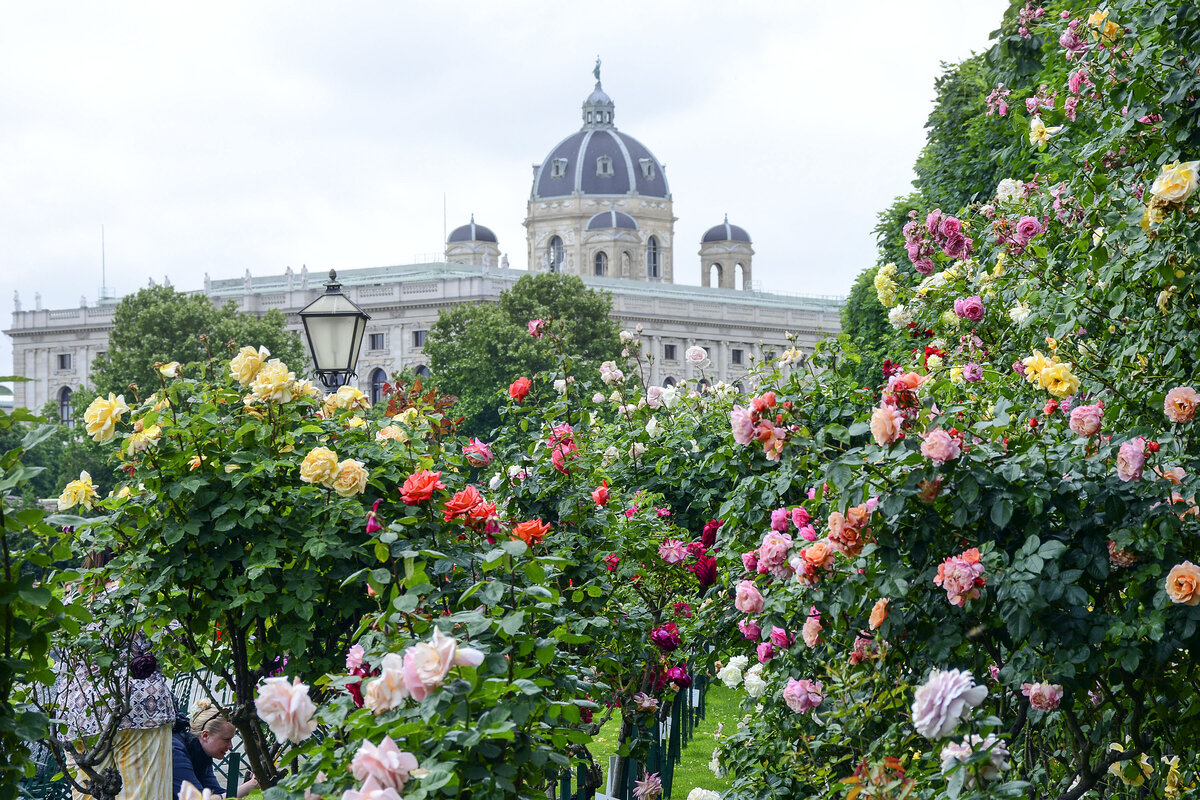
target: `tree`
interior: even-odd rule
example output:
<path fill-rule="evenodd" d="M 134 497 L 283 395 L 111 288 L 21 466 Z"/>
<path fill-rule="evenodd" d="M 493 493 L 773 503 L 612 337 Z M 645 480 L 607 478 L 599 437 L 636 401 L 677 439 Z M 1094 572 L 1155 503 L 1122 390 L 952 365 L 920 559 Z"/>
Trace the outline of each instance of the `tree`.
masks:
<path fill-rule="evenodd" d="M 159 383 L 153 369 L 154 363 L 176 361 L 186 364 L 206 359 L 208 355 L 200 334 L 209 335 L 214 354 L 218 354 L 227 342 L 233 341 L 240 345 L 264 346 L 286 363 L 298 365 L 306 361 L 303 344 L 295 333 L 286 330 L 283 313 L 274 308 L 262 317 L 239 312 L 232 302 L 218 309 L 205 295 L 180 293 L 170 286 L 154 286 L 125 297 L 117 304 L 107 352 L 96 360 L 93 366 L 92 383 L 97 392 L 105 395 L 109 392 L 124 393 L 130 384 L 136 384 L 148 392 Z"/>
<path fill-rule="evenodd" d="M 499 424 L 497 393 L 522 374 L 528 376 L 555 367 L 558 359 L 550 342 L 529 335 L 527 324 L 532 319 L 544 319 L 556 326 L 556 331 L 565 341 L 565 350 L 579 355 L 572 368 L 577 377 L 594 377 L 601 361 L 615 358 L 620 354 L 619 328 L 611 317 L 611 297 L 588 289 L 579 277 L 556 274 L 524 275 L 511 289 L 502 293 L 497 304 L 463 305 L 444 312 L 431 330 L 426 347 L 440 389 L 460 397 L 456 412 L 463 415 L 466 432 L 484 433 Z"/>

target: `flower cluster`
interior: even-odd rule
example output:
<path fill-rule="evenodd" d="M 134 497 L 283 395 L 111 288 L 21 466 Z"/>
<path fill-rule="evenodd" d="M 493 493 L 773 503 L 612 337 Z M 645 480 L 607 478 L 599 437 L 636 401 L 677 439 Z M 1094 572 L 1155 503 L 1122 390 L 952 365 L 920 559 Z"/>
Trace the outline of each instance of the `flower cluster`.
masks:
<path fill-rule="evenodd" d="M 350 497 L 364 492 L 369 476 L 369 472 L 361 461 L 354 459 L 347 459 L 339 461 L 337 453 L 329 448 L 323 446 L 312 449 L 304 458 L 300 467 L 300 479 L 304 482 L 325 487 L 334 491 L 341 497 Z"/>
<path fill-rule="evenodd" d="M 483 662 L 484 654 L 476 649 L 459 646 L 456 640 L 445 635 L 435 626 L 429 642 L 420 642 L 406 649 L 403 654 L 389 653 L 382 658 L 380 676 L 368 682 L 364 692 L 365 705 L 378 715 L 398 707 L 407 698 L 420 701 L 443 684 L 451 668 L 455 666 L 477 667 Z"/>
<path fill-rule="evenodd" d="M 981 563 L 979 549 L 971 548 L 958 555 L 946 559 L 938 568 L 934 582 L 945 589 L 949 603 L 963 608 L 967 600 L 976 599 L 981 595 L 980 589 L 986 585 L 984 574 L 984 565 Z"/>
<path fill-rule="evenodd" d="M 779 461 L 787 438 L 787 431 L 783 426 L 783 416 L 781 412 L 771 413 L 779 406 L 775 393 L 770 391 L 752 398 L 750 409 L 736 404 L 730 412 L 730 422 L 734 440 L 740 445 L 747 445 L 754 441 L 760 442 L 768 460 Z"/>

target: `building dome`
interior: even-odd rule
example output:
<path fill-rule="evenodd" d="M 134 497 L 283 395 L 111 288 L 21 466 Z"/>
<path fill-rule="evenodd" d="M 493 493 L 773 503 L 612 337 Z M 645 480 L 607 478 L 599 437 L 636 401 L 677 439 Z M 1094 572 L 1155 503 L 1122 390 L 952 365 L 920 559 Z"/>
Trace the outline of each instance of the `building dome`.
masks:
<path fill-rule="evenodd" d="M 591 218 L 586 226 L 586 230 L 617 229 L 637 230 L 638 226 L 635 220 L 628 214 L 620 211 L 612 210 L 598 213 Z"/>
<path fill-rule="evenodd" d="M 746 230 L 738 226 L 730 224 L 726 215 L 724 222 L 709 229 L 702 236 L 701 243 L 728 241 L 751 243 L 751 238 Z"/>
<path fill-rule="evenodd" d="M 617 131 L 613 123 L 614 104 L 597 79 L 595 88 L 583 104 L 583 128 L 561 141 L 535 169 L 532 198 L 539 199 L 577 195 L 592 196 L 626 195 L 633 193 L 648 197 L 669 198 L 670 193 L 663 167 L 646 146 L 631 136 Z"/>
<path fill-rule="evenodd" d="M 474 241 L 498 243 L 496 235 L 487 227 L 476 224 L 472 215 L 469 223 L 453 230 L 449 235 L 447 241 L 449 243 Z"/>

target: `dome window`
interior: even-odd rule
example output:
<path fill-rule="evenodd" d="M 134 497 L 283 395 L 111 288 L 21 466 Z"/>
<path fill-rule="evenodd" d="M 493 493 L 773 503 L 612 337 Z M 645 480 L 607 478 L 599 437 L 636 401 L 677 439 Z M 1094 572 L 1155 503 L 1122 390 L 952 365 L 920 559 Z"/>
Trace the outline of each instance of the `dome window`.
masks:
<path fill-rule="evenodd" d="M 556 178 L 564 177 L 566 173 L 567 160 L 562 158 L 554 158 L 551 163 L 551 177 Z"/>
<path fill-rule="evenodd" d="M 648 180 L 654 180 L 655 176 L 655 169 L 653 159 L 647 158 L 642 158 L 638 160 L 641 167 L 643 177 Z"/>
<path fill-rule="evenodd" d="M 597 159 L 597 176 L 610 177 L 614 175 L 612 160 L 610 156 L 602 156 Z"/>
<path fill-rule="evenodd" d="M 546 260 L 548 271 L 557 274 L 560 270 L 564 260 L 564 253 L 563 240 L 555 234 L 547 245 Z"/>
<path fill-rule="evenodd" d="M 647 278 L 656 279 L 660 277 L 660 249 L 657 237 L 651 236 L 648 241 L 646 252 L 646 270 Z"/>
<path fill-rule="evenodd" d="M 599 251 L 595 254 L 594 261 L 594 275 L 598 277 L 606 276 L 607 270 L 608 257 L 605 251 Z"/>

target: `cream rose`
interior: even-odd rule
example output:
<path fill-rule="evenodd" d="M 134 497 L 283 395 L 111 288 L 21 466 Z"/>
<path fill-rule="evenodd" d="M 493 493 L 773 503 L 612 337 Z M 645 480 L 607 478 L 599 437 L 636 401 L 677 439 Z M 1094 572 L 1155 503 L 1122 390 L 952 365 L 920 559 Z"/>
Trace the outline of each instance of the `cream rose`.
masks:
<path fill-rule="evenodd" d="M 238 353 L 230 362 L 231 375 L 244 387 L 248 387 L 261 367 L 270 356 L 270 351 L 264 347 L 255 348 L 247 346 L 240 349 Z"/>
<path fill-rule="evenodd" d="M 259 688 L 255 703 L 258 715 L 269 727 L 277 739 L 300 743 L 311 735 L 316 726 L 314 715 L 316 707 L 308 695 L 308 686 L 297 678 L 290 685 L 285 677 L 266 678 L 265 684 Z"/>
<path fill-rule="evenodd" d="M 99 397 L 95 398 L 85 411 L 84 417 L 86 433 L 97 442 L 108 442 L 114 437 L 117 425 L 121 420 L 122 416 L 131 410 L 125 402 L 123 395 L 116 395 L 110 392 L 108 398 Z"/>
<path fill-rule="evenodd" d="M 58 511 L 64 511 L 80 504 L 85 508 L 91 509 L 98 492 L 87 471 L 81 471 L 79 479 L 69 482 L 58 499 Z"/>
<path fill-rule="evenodd" d="M 365 489 L 370 472 L 364 468 L 363 462 L 352 459 L 347 459 L 340 462 L 337 468 L 337 472 L 331 487 L 339 496 L 350 497 L 362 493 Z"/>
<path fill-rule="evenodd" d="M 285 364 L 278 359 L 272 359 L 259 368 L 250 386 L 252 392 L 259 400 L 280 403 L 290 402 L 294 398 L 295 382 L 295 374 L 287 368 Z"/>
<path fill-rule="evenodd" d="M 367 682 L 364 689 L 364 705 L 377 715 L 384 713 L 398 707 L 409 695 L 403 676 L 403 657 L 396 653 L 389 653 L 384 656 L 380 665 L 381 671 L 379 676 Z"/>
<path fill-rule="evenodd" d="M 313 449 L 303 459 L 300 470 L 300 479 L 307 483 L 317 484 L 332 488 L 337 478 L 339 466 L 338 455 L 329 448 L 321 446 Z"/>
<path fill-rule="evenodd" d="M 1197 167 L 1200 166 L 1200 161 L 1178 162 L 1163 165 L 1159 174 L 1151 185 L 1150 191 L 1156 200 L 1166 203 L 1183 203 L 1194 193 L 1197 187 Z"/>

